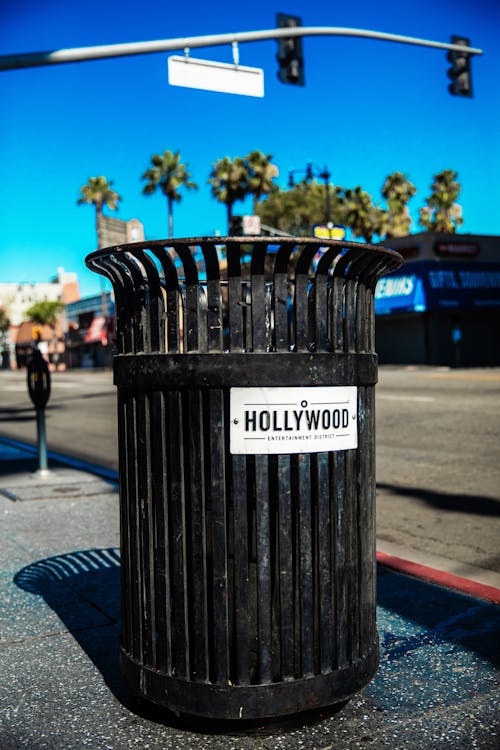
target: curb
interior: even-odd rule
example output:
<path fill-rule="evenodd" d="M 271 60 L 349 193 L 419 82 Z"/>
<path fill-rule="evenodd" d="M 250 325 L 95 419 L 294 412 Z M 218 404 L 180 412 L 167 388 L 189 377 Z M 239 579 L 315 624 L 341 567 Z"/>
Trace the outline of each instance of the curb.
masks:
<path fill-rule="evenodd" d="M 407 560 L 382 552 L 376 552 L 377 562 L 384 566 L 403 574 L 429 582 L 445 588 L 452 589 L 464 594 L 488 601 L 495 604 L 500 604 L 500 589 L 471 580 L 460 576 Z"/>

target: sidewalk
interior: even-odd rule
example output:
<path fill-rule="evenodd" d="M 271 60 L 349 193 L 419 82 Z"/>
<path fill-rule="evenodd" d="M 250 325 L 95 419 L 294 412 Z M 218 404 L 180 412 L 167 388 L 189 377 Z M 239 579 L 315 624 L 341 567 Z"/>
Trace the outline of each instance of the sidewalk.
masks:
<path fill-rule="evenodd" d="M 0 438 L 0 750 L 128 750 L 132 748 L 159 750 L 352 750 L 361 748 L 399 750 L 497 750 L 499 743 L 498 685 L 500 610 L 499 605 L 402 573 L 395 556 L 387 556 L 378 574 L 378 623 L 381 647 L 381 664 L 375 680 L 339 712 L 313 724 L 288 722 L 285 730 L 236 734 L 223 727 L 200 725 L 189 719 L 182 721 L 145 705 L 132 696 L 119 673 L 119 542 L 117 485 L 110 478 L 78 467 L 51 462 L 52 475 L 43 481 L 32 478 L 37 460 L 28 447 Z"/>

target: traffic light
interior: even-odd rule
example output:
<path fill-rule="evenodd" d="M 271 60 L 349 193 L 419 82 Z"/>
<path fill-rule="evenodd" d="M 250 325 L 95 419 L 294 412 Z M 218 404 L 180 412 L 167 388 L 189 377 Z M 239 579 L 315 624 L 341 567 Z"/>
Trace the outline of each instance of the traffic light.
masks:
<path fill-rule="evenodd" d="M 277 59 L 279 63 L 278 77 L 281 82 L 296 85 L 304 86 L 304 67 L 301 37 L 286 37 L 278 39 L 278 50 Z M 291 28 L 300 27 L 302 24 L 300 17 L 279 13 L 277 15 L 277 28 Z"/>
<path fill-rule="evenodd" d="M 452 95 L 459 96 L 472 97 L 472 88 L 470 58 L 470 53 L 455 51 L 450 50 L 447 54 L 447 60 L 451 63 L 452 67 L 448 69 L 448 75 L 452 82 L 448 87 L 449 91 Z M 452 44 L 466 46 L 470 46 L 470 40 L 464 37 L 456 36 L 452 36 L 451 39 Z"/>

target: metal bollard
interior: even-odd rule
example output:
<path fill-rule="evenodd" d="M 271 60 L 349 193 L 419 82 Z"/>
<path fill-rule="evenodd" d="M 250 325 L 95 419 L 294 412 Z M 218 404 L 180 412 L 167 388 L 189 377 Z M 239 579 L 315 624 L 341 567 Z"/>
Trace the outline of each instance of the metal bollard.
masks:
<path fill-rule="evenodd" d="M 110 278 L 116 295 L 118 353 L 114 359 L 114 381 L 118 388 L 122 583 L 121 665 L 126 678 L 142 697 L 178 712 L 219 719 L 253 719 L 274 718 L 343 702 L 369 682 L 378 666 L 375 584 L 375 459 L 374 386 L 377 379 L 373 300 L 376 279 L 402 264 L 398 253 L 357 243 L 299 238 L 189 238 L 140 243 L 97 251 L 86 258 L 89 268 Z"/>

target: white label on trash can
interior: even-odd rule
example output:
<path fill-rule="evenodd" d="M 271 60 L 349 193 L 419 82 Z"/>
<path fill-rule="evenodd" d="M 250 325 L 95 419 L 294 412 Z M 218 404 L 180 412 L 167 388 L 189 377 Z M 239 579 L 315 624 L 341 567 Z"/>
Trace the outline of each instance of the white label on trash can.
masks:
<path fill-rule="evenodd" d="M 357 448 L 357 386 L 320 386 L 308 387 L 230 388 L 230 454 L 267 454 L 310 453 L 326 451 L 339 451 Z"/>

